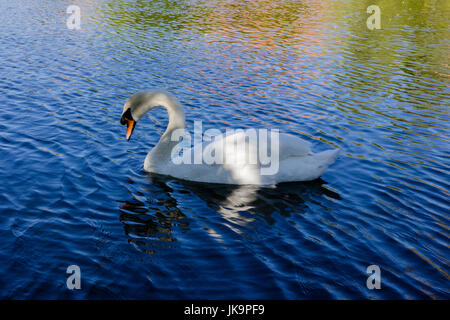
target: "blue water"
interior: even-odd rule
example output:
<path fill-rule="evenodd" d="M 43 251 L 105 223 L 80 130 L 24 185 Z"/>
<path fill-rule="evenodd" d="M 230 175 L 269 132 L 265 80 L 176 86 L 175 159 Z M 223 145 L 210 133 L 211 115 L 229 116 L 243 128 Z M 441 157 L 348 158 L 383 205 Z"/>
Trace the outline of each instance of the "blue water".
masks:
<path fill-rule="evenodd" d="M 66 25 L 68 1 L 32 0 L 16 2 L 0 0 L 0 299 L 164 298 L 341 299 L 449 299 L 449 249 L 449 8 L 445 1 L 381 2 L 382 29 L 370 31 L 366 26 L 366 8 L 372 1 L 158 1 L 76 1 L 81 8 L 81 30 L 69 30 Z M 189 131 L 195 120 L 203 120 L 203 128 L 275 128 L 311 141 L 316 152 L 338 146 L 343 152 L 319 181 L 283 184 L 275 188 L 239 187 L 188 183 L 143 172 L 144 156 L 157 142 L 168 121 L 165 113 L 157 109 L 139 123 L 129 143 L 119 122 L 124 101 L 136 91 L 158 87 L 174 92 L 185 107 Z M 67 267 L 74 264 L 81 268 L 81 290 L 66 289 Z M 366 267 L 374 264 L 381 268 L 381 290 L 368 290 Z"/>

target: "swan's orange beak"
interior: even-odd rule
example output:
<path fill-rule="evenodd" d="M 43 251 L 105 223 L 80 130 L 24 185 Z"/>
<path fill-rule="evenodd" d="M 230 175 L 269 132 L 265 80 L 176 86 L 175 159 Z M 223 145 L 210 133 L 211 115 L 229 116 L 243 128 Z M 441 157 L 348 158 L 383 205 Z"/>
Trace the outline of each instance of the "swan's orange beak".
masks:
<path fill-rule="evenodd" d="M 136 123 L 134 120 L 126 119 L 127 123 L 126 138 L 128 140 L 129 140 L 132 134 L 135 127 Z"/>
<path fill-rule="evenodd" d="M 123 125 L 127 124 L 126 139 L 129 140 L 132 134 L 136 124 L 136 121 L 134 120 L 133 119 L 130 108 L 128 108 L 122 115 L 120 122 Z"/>

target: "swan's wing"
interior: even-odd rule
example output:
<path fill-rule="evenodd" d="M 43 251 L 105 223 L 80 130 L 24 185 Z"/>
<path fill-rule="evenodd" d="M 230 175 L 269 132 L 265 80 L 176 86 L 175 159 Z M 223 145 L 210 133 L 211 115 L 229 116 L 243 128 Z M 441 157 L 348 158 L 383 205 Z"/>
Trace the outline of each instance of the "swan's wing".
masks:
<path fill-rule="evenodd" d="M 186 154 L 193 159 L 193 166 L 182 166 L 174 165 L 169 167 L 164 174 L 184 179 L 196 181 L 238 184 L 271 184 L 281 181 L 290 181 L 305 170 L 300 170 L 306 160 L 311 159 L 310 143 L 297 137 L 286 134 L 279 134 L 277 139 L 269 133 L 266 151 L 266 145 L 262 144 L 257 133 L 253 130 L 241 130 L 231 133 L 214 135 L 210 137 L 211 141 L 205 141 L 200 145 L 194 143 L 193 147 L 183 151 L 183 159 Z M 277 158 L 274 148 L 279 150 Z M 202 157 L 198 160 L 199 151 Z M 279 161 L 283 161 L 282 167 Z M 197 148 L 201 147 L 202 152 Z"/>
<path fill-rule="evenodd" d="M 287 159 L 285 158 L 296 156 L 296 157 L 310 155 L 311 153 L 311 143 L 307 141 L 293 135 L 280 133 L 279 136 L 279 154 L 280 160 Z"/>
<path fill-rule="evenodd" d="M 249 158 L 252 158 L 258 155 L 258 141 L 257 136 L 254 131 L 248 130 L 237 130 L 231 133 L 223 134 L 214 136 L 213 141 L 204 143 L 203 146 L 203 159 L 211 158 L 212 155 L 218 159 L 222 159 L 222 161 L 218 163 L 239 164 L 249 163 Z"/>
<path fill-rule="evenodd" d="M 257 131 L 255 130 L 240 130 L 230 134 L 215 135 L 211 142 L 207 142 L 203 144 L 203 156 L 210 157 L 212 155 L 223 156 L 224 162 L 245 162 L 254 157 L 258 158 L 261 146 Z M 279 161 L 294 156 L 298 157 L 312 154 L 310 148 L 311 144 L 307 141 L 289 134 L 280 133 L 278 139 Z M 267 146 L 268 150 L 261 150 L 268 155 L 272 153 L 272 149 L 277 147 L 277 140 L 272 138 L 270 131 L 267 135 Z"/>

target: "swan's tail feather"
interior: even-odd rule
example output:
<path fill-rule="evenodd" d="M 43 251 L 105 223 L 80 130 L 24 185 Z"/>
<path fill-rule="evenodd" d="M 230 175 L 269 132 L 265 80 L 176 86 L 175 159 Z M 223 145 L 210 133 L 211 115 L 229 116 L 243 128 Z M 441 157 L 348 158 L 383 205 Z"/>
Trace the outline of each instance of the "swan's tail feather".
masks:
<path fill-rule="evenodd" d="M 332 164 L 334 163 L 341 150 L 339 149 L 331 149 L 329 150 L 323 151 L 318 153 L 314 155 L 315 160 L 317 161 L 317 165 L 319 169 L 322 173 Z"/>

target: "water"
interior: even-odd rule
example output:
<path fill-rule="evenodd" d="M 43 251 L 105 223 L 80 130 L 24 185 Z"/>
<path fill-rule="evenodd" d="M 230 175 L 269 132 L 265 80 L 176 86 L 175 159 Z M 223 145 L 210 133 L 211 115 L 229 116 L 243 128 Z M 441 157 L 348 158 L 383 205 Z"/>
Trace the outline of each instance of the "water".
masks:
<path fill-rule="evenodd" d="M 449 290 L 449 59 L 449 1 L 381 1 L 382 29 L 370 31 L 366 26 L 366 8 L 374 1 L 123 1 L 76 1 L 81 8 L 81 31 L 66 28 L 66 1 L 34 0 L 15 2 L 1 0 L 0 5 L 0 94 L 2 105 L 0 116 L 0 297 L 4 299 L 159 298 L 347 299 L 354 298 L 387 299 L 449 299 Z M 139 123 L 130 142 L 126 142 L 124 129 L 119 123 L 123 102 L 135 91 L 157 87 L 175 92 L 186 109 L 189 131 L 195 120 L 202 120 L 204 128 L 276 128 L 311 141 L 316 152 L 337 146 L 343 150 L 336 162 L 317 182 L 281 184 L 276 188 L 237 187 L 194 184 L 144 173 L 143 168 L 144 155 L 154 146 L 167 123 L 167 115 L 157 110 Z M 81 267 L 82 289 L 71 291 L 66 288 L 66 268 L 73 263 Z M 367 267 L 374 264 L 381 267 L 381 290 L 366 289 Z"/>

